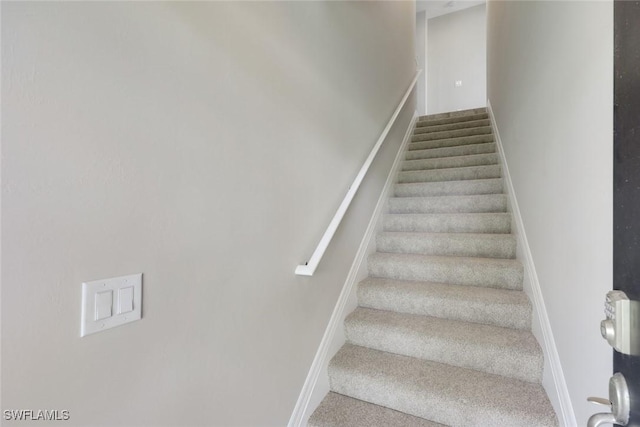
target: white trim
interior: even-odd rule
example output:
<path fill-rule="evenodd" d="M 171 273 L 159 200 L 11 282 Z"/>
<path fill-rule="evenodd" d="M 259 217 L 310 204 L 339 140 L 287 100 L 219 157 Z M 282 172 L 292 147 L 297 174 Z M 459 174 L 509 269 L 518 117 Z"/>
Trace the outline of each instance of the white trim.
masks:
<path fill-rule="evenodd" d="M 296 275 L 312 276 L 315 271 L 345 214 L 348 208 L 376 155 L 400 112 L 413 89 L 422 70 L 417 70 L 412 81 L 402 99 L 396 108 L 392 116 L 383 130 L 369 155 L 357 175 L 326 230 L 308 262 L 298 266 L 295 270 Z"/>
<path fill-rule="evenodd" d="M 396 176 L 414 128 L 418 118 L 418 113 L 414 111 L 414 115 L 407 130 L 379 198 L 342 289 L 304 384 L 287 427 L 302 427 L 315 408 L 309 408 L 310 401 L 321 373 L 325 372 L 329 361 L 333 354 L 329 354 L 329 350 L 333 347 L 333 341 L 339 326 L 343 324 L 346 317 L 345 309 L 355 289 L 354 285 L 361 269 L 366 267 L 363 263 L 378 228 L 378 224 L 385 207 L 390 192 L 396 180 Z"/>
<path fill-rule="evenodd" d="M 423 75 L 425 84 L 424 85 L 424 97 L 425 101 L 424 106 L 424 110 L 423 115 L 429 115 L 428 102 L 429 99 L 428 94 L 428 76 L 429 78 L 428 67 L 429 62 L 428 59 L 428 23 L 429 19 L 427 17 L 425 12 L 425 32 L 424 51 L 424 55 L 425 61 Z"/>
<path fill-rule="evenodd" d="M 490 100 L 487 100 L 487 107 L 497 146 L 502 165 L 503 179 L 510 202 L 511 211 L 516 228 L 516 234 L 523 264 L 525 269 L 525 279 L 530 286 L 525 286 L 525 290 L 532 301 L 535 315 L 533 320 L 538 322 L 538 328 L 532 327 L 533 331 L 541 345 L 545 359 L 550 369 L 552 384 L 542 382 L 559 417 L 559 422 L 566 427 L 577 426 L 577 422 L 564 376 L 560 360 L 546 308 L 535 266 L 528 242 L 522 218 L 520 212 L 498 128 L 491 106 Z"/>

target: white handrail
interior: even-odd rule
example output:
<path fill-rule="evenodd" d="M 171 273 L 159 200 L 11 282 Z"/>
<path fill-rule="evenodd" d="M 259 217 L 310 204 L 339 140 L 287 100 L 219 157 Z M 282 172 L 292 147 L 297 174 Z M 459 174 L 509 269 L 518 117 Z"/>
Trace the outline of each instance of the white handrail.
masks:
<path fill-rule="evenodd" d="M 404 96 L 400 102 L 363 165 L 355 178 L 346 195 L 317 246 L 310 259 L 307 263 L 297 266 L 295 270 L 296 275 L 312 276 L 314 273 L 349 206 L 368 170 L 381 146 L 414 87 L 419 76 L 422 70 L 418 70 L 415 75 Z"/>

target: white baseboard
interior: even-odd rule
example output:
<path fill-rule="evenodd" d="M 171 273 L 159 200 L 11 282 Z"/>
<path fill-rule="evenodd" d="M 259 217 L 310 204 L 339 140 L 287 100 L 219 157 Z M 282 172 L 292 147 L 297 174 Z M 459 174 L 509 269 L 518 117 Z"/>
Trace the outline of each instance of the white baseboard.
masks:
<path fill-rule="evenodd" d="M 348 301 L 355 301 L 356 283 L 366 275 L 366 256 L 375 249 L 375 236 L 379 228 L 380 219 L 385 208 L 406 148 L 419 115 L 415 112 L 406 132 L 368 225 L 329 321 L 290 419 L 287 427 L 303 427 L 321 400 L 328 391 L 328 383 L 323 387 L 319 387 L 319 379 L 322 374 L 327 375 L 327 367 L 330 360 L 338 349 L 344 344 L 344 337 L 337 333 L 349 312 L 356 308 L 349 305 Z"/>
<path fill-rule="evenodd" d="M 510 209 L 516 229 L 511 231 L 517 236 L 518 248 L 518 258 L 523 264 L 525 272 L 524 289 L 533 304 L 533 320 L 532 331 L 541 345 L 544 354 L 545 364 L 544 374 L 542 383 L 557 414 L 561 426 L 569 427 L 578 426 L 555 343 L 551 326 L 547 313 L 541 289 L 518 205 L 497 124 L 491 106 L 490 100 L 487 100 L 487 107 L 501 161 L 503 174 L 503 181 L 509 197 Z"/>

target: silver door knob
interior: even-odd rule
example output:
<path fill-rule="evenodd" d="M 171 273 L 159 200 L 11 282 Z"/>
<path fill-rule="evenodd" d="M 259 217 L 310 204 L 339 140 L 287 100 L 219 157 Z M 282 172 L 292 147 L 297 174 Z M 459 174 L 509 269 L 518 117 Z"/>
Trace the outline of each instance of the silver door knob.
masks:
<path fill-rule="evenodd" d="M 609 400 L 603 398 L 591 397 L 586 400 L 611 407 L 611 412 L 605 413 L 598 413 L 591 416 L 588 421 L 587 427 L 597 427 L 605 423 L 616 424 L 626 426 L 629 420 L 630 404 L 629 391 L 624 376 L 620 373 L 616 373 L 610 378 L 609 385 Z"/>

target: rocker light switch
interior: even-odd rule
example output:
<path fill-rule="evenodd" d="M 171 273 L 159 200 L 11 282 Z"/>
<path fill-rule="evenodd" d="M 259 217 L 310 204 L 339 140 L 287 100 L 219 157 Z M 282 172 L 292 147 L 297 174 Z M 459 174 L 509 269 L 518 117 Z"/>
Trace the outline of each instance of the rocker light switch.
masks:
<path fill-rule="evenodd" d="M 133 306 L 134 290 L 133 286 L 119 289 L 119 298 L 118 296 L 119 305 L 118 314 L 127 313 L 133 311 Z"/>
<path fill-rule="evenodd" d="M 113 293 L 110 289 L 109 291 L 101 292 L 95 294 L 95 320 L 100 320 L 105 319 L 111 317 L 112 313 L 112 297 Z"/>
<path fill-rule="evenodd" d="M 82 303 L 81 336 L 85 336 L 141 319 L 142 295 L 142 274 L 135 274 L 124 276 L 82 283 Z"/>

